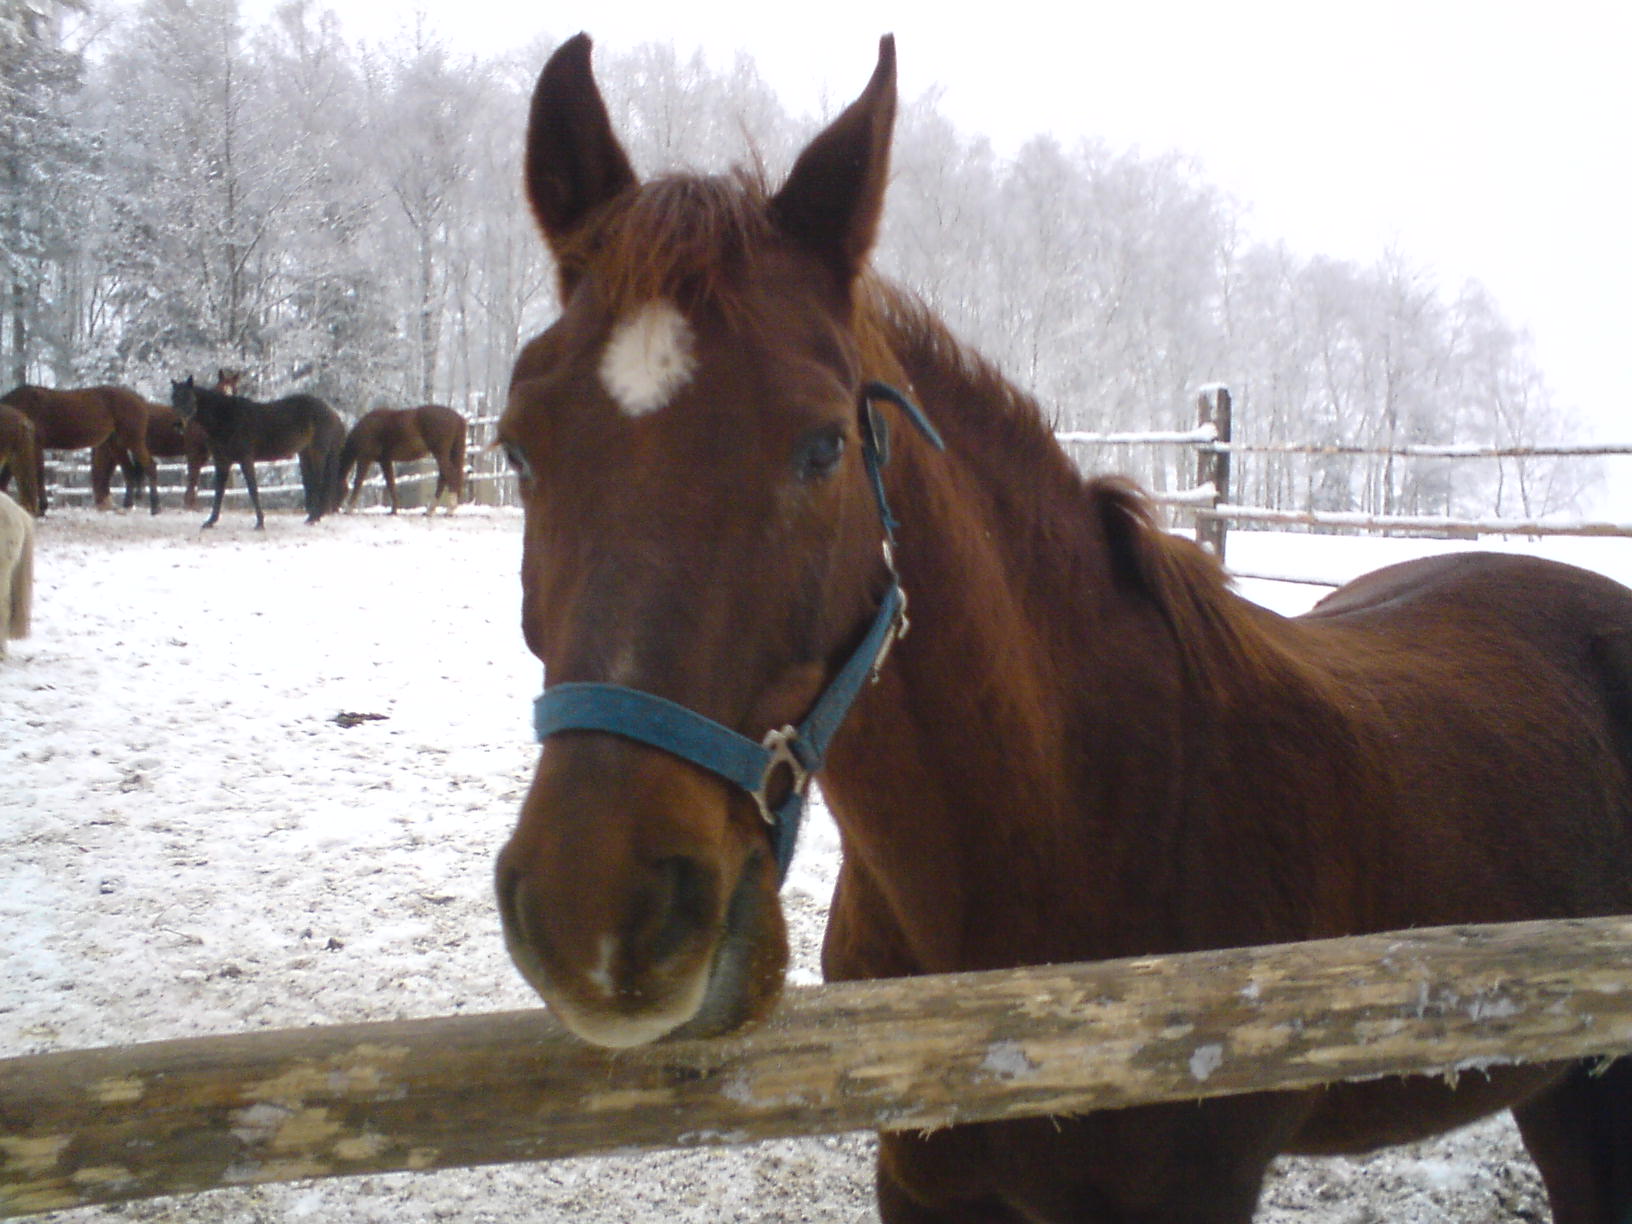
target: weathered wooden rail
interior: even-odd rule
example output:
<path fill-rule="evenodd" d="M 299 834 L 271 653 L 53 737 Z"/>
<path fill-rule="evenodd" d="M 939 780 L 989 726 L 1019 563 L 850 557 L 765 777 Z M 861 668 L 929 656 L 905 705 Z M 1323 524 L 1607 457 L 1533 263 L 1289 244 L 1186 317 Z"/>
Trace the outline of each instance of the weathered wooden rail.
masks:
<path fill-rule="evenodd" d="M 1604 1057 L 1632 1052 L 1632 916 L 1390 933 L 1302 944 L 794 990 L 772 1021 L 743 1036 L 606 1053 L 565 1037 L 541 1011 L 291 1030 L 37 1055 L 0 1061 L 0 1216 L 257 1183 L 555 1158 L 625 1148 L 722 1144 L 861 1129 L 930 1129 L 961 1122 L 1072 1113 L 1405 1074 L 1458 1075 L 1505 1064 Z"/>

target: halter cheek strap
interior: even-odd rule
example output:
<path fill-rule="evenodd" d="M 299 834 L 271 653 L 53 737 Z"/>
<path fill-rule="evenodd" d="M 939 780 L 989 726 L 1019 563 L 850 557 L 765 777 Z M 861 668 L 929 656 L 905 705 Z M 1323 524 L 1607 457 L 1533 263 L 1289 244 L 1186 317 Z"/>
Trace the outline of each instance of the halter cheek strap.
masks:
<path fill-rule="evenodd" d="M 768 732 L 759 742 L 675 702 L 626 686 L 597 683 L 565 683 L 548 687 L 534 704 L 534 732 L 540 742 L 566 730 L 612 733 L 668 752 L 709 771 L 748 794 L 771 829 L 779 883 L 785 879 L 793 855 L 812 777 L 823 765 L 829 745 L 863 687 L 878 676 L 895 641 L 907 632 L 906 600 L 893 559 L 896 521 L 890 513 L 883 489 L 882 469 L 889 456 L 888 423 L 874 405 L 880 399 L 899 407 L 938 450 L 945 443 L 919 408 L 893 387 L 869 382 L 861 391 L 863 456 L 884 528 L 883 552 L 891 581 L 865 635 L 801 723 Z M 770 796 L 780 777 L 786 779 L 787 796 L 773 809 Z"/>

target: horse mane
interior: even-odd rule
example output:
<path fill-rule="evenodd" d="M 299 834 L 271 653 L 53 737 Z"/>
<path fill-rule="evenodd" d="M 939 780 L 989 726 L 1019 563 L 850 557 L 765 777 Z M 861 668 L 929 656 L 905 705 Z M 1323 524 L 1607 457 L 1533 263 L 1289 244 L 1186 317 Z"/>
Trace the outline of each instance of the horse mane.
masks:
<path fill-rule="evenodd" d="M 1303 673 L 1307 670 L 1263 631 L 1264 614 L 1236 594 L 1219 559 L 1189 540 L 1163 528 L 1160 508 L 1138 484 L 1124 475 L 1084 476 L 1059 444 L 1039 402 L 1007 379 L 996 365 L 960 341 L 918 296 L 874 276 L 867 285 L 861 309 L 863 346 L 871 360 L 874 344 L 889 351 L 921 399 L 934 405 L 935 420 L 958 438 L 953 447 L 1005 471 L 995 483 L 1010 491 L 1007 505 L 1021 530 L 1041 531 L 1051 555 L 1038 565 L 1067 565 L 1072 538 L 1088 543 L 1095 535 L 1104 542 L 1110 580 L 1124 591 L 1149 600 L 1167 624 L 1187 676 L 1202 691 L 1222 695 L 1244 668 Z"/>
<path fill-rule="evenodd" d="M 574 283 L 592 264 L 599 270 L 597 285 L 613 314 L 620 314 L 658 298 L 674 299 L 684 310 L 713 307 L 730 317 L 738 313 L 740 291 L 755 252 L 777 241 L 764 174 L 740 168 L 726 175 L 673 174 L 657 177 L 607 203 L 595 221 L 567 240 L 556 253 L 561 284 Z"/>

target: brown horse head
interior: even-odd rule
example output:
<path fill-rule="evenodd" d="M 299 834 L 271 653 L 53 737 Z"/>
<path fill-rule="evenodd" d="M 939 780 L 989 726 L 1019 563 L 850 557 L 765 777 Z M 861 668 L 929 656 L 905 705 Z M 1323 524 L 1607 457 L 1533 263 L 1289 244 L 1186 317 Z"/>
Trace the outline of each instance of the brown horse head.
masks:
<path fill-rule="evenodd" d="M 889 585 L 878 506 L 862 458 L 863 379 L 892 376 L 853 327 L 858 284 L 880 220 L 895 102 L 894 42 L 883 39 L 877 68 L 861 97 L 807 147 L 777 191 L 747 176 L 638 179 L 615 135 L 590 70 L 590 41 L 580 35 L 552 56 L 534 91 L 526 158 L 526 190 L 559 269 L 560 318 L 520 353 L 498 437 L 519 475 L 525 504 L 523 631 L 552 685 L 587 682 L 629 687 L 677 703 L 757 743 L 770 731 L 799 721 L 866 632 Z M 666 1035 L 719 1032 L 765 1014 L 779 991 L 788 952 L 769 830 L 749 795 L 680 757 L 614 733 L 576 730 L 547 739 L 517 830 L 498 860 L 497 886 L 508 942 L 518 966 L 570 1028 L 598 1044 L 633 1045 Z"/>

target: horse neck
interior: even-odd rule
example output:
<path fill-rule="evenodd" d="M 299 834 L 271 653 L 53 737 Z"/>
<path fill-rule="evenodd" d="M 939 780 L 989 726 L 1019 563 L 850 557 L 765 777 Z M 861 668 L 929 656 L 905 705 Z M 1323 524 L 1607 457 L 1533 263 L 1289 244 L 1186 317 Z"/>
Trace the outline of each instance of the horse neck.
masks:
<path fill-rule="evenodd" d="M 901 526 L 896 554 L 913 624 L 834 752 L 824 787 L 845 840 L 847 873 L 887 896 L 868 907 L 893 913 L 904 952 L 894 964 L 830 965 L 839 974 L 970 968 L 1003 963 L 1017 945 L 1037 949 L 1046 960 L 1063 905 L 1062 889 L 1138 901 L 1138 874 L 1108 878 L 1109 848 L 1131 835 L 1108 796 L 1137 804 L 1146 816 L 1177 813 L 1178 804 L 1160 792 L 1181 773 L 1169 757 L 1177 723 L 1195 697 L 1167 608 L 1123 573 L 1130 565 L 1169 568 L 1174 586 L 1206 578 L 1206 558 L 1168 553 L 1168 542 L 1142 519 L 1144 501 L 1127 486 L 1086 484 L 1057 446 L 1034 404 L 976 362 L 950 361 L 938 342 L 898 353 L 906 379 L 948 443 L 944 454 L 915 437 L 902 439 L 887 475 L 888 496 Z M 1095 748 L 1114 741 L 1117 747 L 1096 760 Z M 1176 573 L 1193 561 L 1198 575 Z"/>

